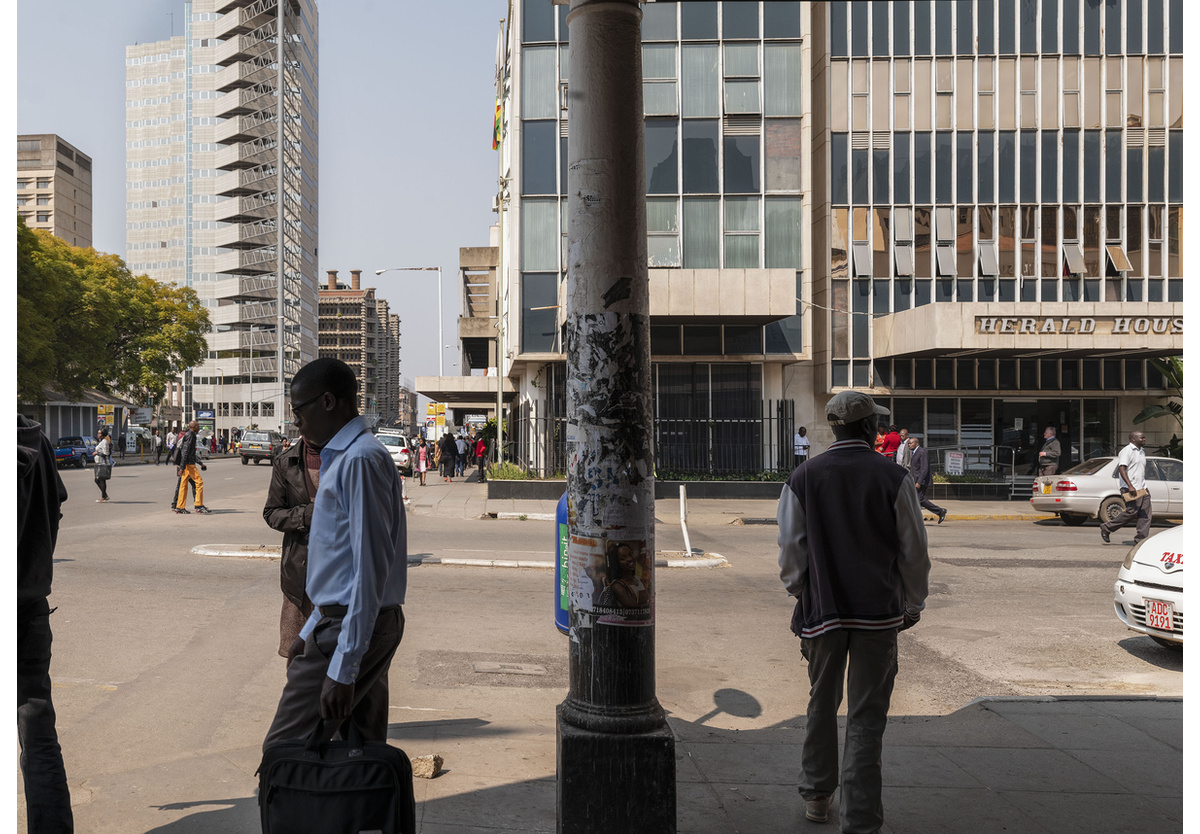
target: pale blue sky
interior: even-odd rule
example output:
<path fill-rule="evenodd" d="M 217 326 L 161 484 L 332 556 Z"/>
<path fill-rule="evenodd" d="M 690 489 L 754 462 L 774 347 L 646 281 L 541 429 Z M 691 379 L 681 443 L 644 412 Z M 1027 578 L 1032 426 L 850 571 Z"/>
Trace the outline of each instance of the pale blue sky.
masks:
<path fill-rule="evenodd" d="M 319 280 L 332 268 L 347 280 L 350 268 L 363 269 L 364 286 L 376 286 L 402 318 L 401 373 L 409 378 L 438 374 L 436 273 L 388 273 L 376 279 L 374 269 L 396 266 L 442 266 L 445 344 L 456 345 L 458 247 L 487 245 L 498 163 L 490 142 L 494 105 L 494 66 L 498 21 L 506 14 L 505 0 L 319 0 Z M 125 256 L 124 47 L 171 36 L 183 34 L 184 0 L 20 0 L 16 12 L 18 57 L 42 55 L 25 63 L 38 71 L 17 71 L 16 133 L 57 133 L 94 158 L 94 247 Z M 445 353 L 446 374 L 460 374 L 456 349 Z"/>

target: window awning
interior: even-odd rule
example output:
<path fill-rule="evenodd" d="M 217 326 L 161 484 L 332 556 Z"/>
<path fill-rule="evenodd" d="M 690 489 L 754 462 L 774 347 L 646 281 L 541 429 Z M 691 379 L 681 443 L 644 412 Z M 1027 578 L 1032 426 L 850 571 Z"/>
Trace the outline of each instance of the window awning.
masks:
<path fill-rule="evenodd" d="M 870 244 L 866 242 L 856 242 L 852 244 L 853 254 L 853 259 L 854 277 L 859 278 L 867 278 L 871 277 L 871 253 Z"/>
<path fill-rule="evenodd" d="M 1110 244 L 1105 247 L 1109 258 L 1114 269 L 1121 272 L 1125 272 L 1132 271 L 1132 267 L 1120 244 Z"/>
<path fill-rule="evenodd" d="M 947 242 L 955 240 L 956 230 L 954 214 L 954 210 L 950 208 L 936 208 L 936 239 L 940 242 L 945 241 Z"/>
<path fill-rule="evenodd" d="M 1086 270 L 1081 248 L 1079 243 L 1074 241 L 1064 241 L 1064 253 L 1067 264 L 1067 271 L 1072 275 L 1083 275 Z"/>
<path fill-rule="evenodd" d="M 896 276 L 911 276 L 914 274 L 913 253 L 913 247 L 909 244 L 897 243 L 895 248 L 896 268 Z"/>
<path fill-rule="evenodd" d="M 936 254 L 938 271 L 939 277 L 955 277 L 955 251 L 952 245 L 939 245 L 936 248 Z"/>
<path fill-rule="evenodd" d="M 913 238 L 912 235 L 912 218 L 910 209 L 895 209 L 893 216 L 896 242 L 911 242 Z"/>
<path fill-rule="evenodd" d="M 979 245 L 979 252 L 980 272 L 981 276 L 985 276 L 994 277 L 999 275 L 997 248 L 997 243 L 994 241 L 981 241 Z"/>

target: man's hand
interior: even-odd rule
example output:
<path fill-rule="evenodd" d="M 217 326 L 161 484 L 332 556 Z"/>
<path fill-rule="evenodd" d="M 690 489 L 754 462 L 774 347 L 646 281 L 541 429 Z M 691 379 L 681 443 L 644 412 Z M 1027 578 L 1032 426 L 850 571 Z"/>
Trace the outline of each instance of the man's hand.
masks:
<path fill-rule="evenodd" d="M 177 467 L 177 475 L 181 477 L 184 473 L 184 467 Z"/>
<path fill-rule="evenodd" d="M 920 620 L 920 613 L 911 613 L 905 612 L 903 616 L 903 623 L 899 630 L 900 631 L 906 630 L 917 624 Z"/>
<path fill-rule="evenodd" d="M 294 659 L 304 653 L 305 640 L 299 637 L 297 637 L 289 648 L 288 651 L 286 662 L 287 667 L 289 667 Z"/>
<path fill-rule="evenodd" d="M 355 683 L 344 684 L 326 676 L 322 689 L 321 698 L 321 718 L 328 720 L 342 721 L 350 717 L 353 706 Z"/>

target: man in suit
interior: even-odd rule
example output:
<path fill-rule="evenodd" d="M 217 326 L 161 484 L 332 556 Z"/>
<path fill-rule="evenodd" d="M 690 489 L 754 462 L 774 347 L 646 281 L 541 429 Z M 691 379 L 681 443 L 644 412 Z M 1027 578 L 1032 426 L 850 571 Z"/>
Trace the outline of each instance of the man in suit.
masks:
<path fill-rule="evenodd" d="M 929 500 L 926 495 L 932 477 L 929 465 L 927 452 L 916 437 L 910 437 L 907 442 L 911 450 L 911 460 L 909 466 L 909 470 L 916 485 L 919 501 L 921 507 L 934 513 L 938 516 L 938 525 L 946 519 L 947 510 L 936 505 Z"/>
<path fill-rule="evenodd" d="M 1061 446 L 1056 436 L 1055 429 L 1051 426 L 1046 426 L 1044 433 L 1044 444 L 1039 453 L 1038 475 L 1048 476 L 1057 474 L 1059 460 L 1061 456 Z"/>

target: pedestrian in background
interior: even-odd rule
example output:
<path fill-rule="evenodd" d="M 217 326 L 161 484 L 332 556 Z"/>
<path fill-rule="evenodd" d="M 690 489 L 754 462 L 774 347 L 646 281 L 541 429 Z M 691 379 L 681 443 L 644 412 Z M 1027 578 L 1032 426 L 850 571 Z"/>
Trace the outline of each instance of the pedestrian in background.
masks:
<path fill-rule="evenodd" d="M 475 445 L 475 452 L 478 469 L 479 480 L 482 484 L 486 481 L 487 446 L 482 436 L 479 436 Z"/>
<path fill-rule="evenodd" d="M 293 378 L 290 391 L 294 422 L 304 440 L 321 449 L 321 466 L 309 539 L 306 592 L 316 607 L 288 652 L 287 680 L 272 724 L 263 743 L 264 751 L 274 743 L 308 736 L 323 718 L 331 722 L 324 725 L 330 735 L 343 720 L 352 720 L 364 741 L 386 741 L 389 713 L 388 670 L 403 636 L 407 562 L 406 522 L 398 472 L 387 449 L 373 437 L 357 410 L 357 382 L 353 370 L 339 359 L 319 358 L 301 368 Z"/>
<path fill-rule="evenodd" d="M 155 464 L 156 466 L 161 464 L 161 457 L 163 444 L 163 440 L 157 428 L 153 428 L 152 438 L 155 454 Z"/>
<path fill-rule="evenodd" d="M 840 784 L 840 821 L 843 832 L 879 832 L 883 823 L 881 760 L 883 739 L 897 668 L 897 633 L 918 623 L 926 601 L 930 566 L 926 536 L 910 475 L 872 452 L 871 442 L 878 415 L 890 414 L 867 395 L 853 390 L 838 393 L 825 408 L 836 441 L 821 455 L 794 471 L 783 488 L 777 509 L 780 576 L 789 594 L 797 599 L 790 628 L 800 639 L 811 685 L 799 787 L 808 820 L 824 822 L 839 781 L 838 712 L 846 680 L 847 716 Z"/>
<path fill-rule="evenodd" d="M 417 469 L 421 486 L 426 486 L 426 475 L 433 452 L 423 436 L 419 438 L 417 447 L 415 451 L 417 462 Z"/>
<path fill-rule="evenodd" d="M 1044 431 L 1044 443 L 1042 448 L 1039 452 L 1038 467 L 1038 476 L 1051 476 L 1057 474 L 1059 461 L 1061 456 L 1061 446 L 1056 437 L 1056 432 L 1053 426 L 1047 426 Z"/>
<path fill-rule="evenodd" d="M 206 470 L 206 466 L 198 458 L 197 452 L 199 424 L 193 419 L 188 426 L 188 430 L 176 445 L 175 456 L 177 471 L 181 479 L 176 506 L 174 511 L 178 514 L 187 514 L 186 503 L 188 481 L 195 484 L 194 510 L 198 513 L 207 514 L 211 512 L 204 503 L 204 489 L 203 480 L 197 469 Z"/>
<path fill-rule="evenodd" d="M 107 428 L 102 428 L 98 433 L 98 442 L 94 448 L 94 479 L 101 493 L 101 497 L 96 502 L 108 502 L 110 499 L 107 493 L 106 485 L 111 476 L 112 460 L 111 462 L 112 442 Z"/>
<path fill-rule="evenodd" d="M 313 606 L 306 592 L 308 544 L 316 493 L 319 486 L 321 461 L 320 448 L 302 439 L 294 445 L 278 454 L 272 462 L 272 477 L 262 515 L 269 527 L 283 533 L 280 573 L 283 600 L 280 618 L 280 640 L 278 653 L 286 659 L 290 648 L 296 641 L 302 627 L 312 612 Z"/>
<path fill-rule="evenodd" d="M 127 436 L 126 432 L 122 431 L 118 439 L 118 454 L 120 459 L 124 460 L 125 456 L 127 441 Z"/>
<path fill-rule="evenodd" d="M 1102 523 L 1100 529 L 1101 538 L 1106 543 L 1110 543 L 1110 534 L 1136 518 L 1135 544 L 1149 536 L 1152 519 L 1152 505 L 1145 478 L 1146 456 L 1144 451 L 1145 435 L 1142 431 L 1134 431 L 1129 434 L 1130 443 L 1119 452 L 1118 459 L 1118 471 L 1122 496 L 1126 503 L 1126 509 L 1119 515 L 1110 521 Z"/>
<path fill-rule="evenodd" d="M 882 452 L 885 456 L 895 459 L 895 454 L 901 444 L 902 440 L 901 436 L 897 429 L 896 425 L 892 424 L 889 428 L 884 440 Z"/>
<path fill-rule="evenodd" d="M 809 455 L 810 446 L 810 442 L 807 436 L 807 427 L 801 426 L 796 431 L 793 438 L 793 444 L 794 464 L 793 468 L 797 467 L 806 460 Z"/>
<path fill-rule="evenodd" d="M 902 428 L 899 432 L 901 440 L 900 446 L 896 450 L 895 462 L 906 470 L 908 470 L 911 460 L 912 454 L 912 450 L 908 442 L 909 434 L 907 428 Z"/>
<path fill-rule="evenodd" d="M 455 473 L 458 476 L 463 476 L 467 459 L 468 442 L 460 434 L 455 441 L 456 448 Z"/>
<path fill-rule="evenodd" d="M 911 451 L 911 458 L 909 469 L 916 487 L 920 506 L 937 515 L 939 526 L 945 519 L 948 511 L 936 505 L 927 498 L 927 493 L 932 477 L 928 460 L 927 450 L 921 446 L 918 438 L 910 437 L 908 441 Z"/>
<path fill-rule="evenodd" d="M 52 657 L 52 630 L 48 619 L 54 610 L 48 604 L 53 575 L 53 559 L 61 515 L 61 506 L 68 496 L 55 465 L 54 449 L 38 424 L 22 415 L 17 416 L 17 525 L 16 622 L 17 628 L 16 651 L 17 729 L 27 814 L 27 829 L 30 834 L 69 834 L 74 831 L 69 790 L 58 737 L 49 670 Z"/>

